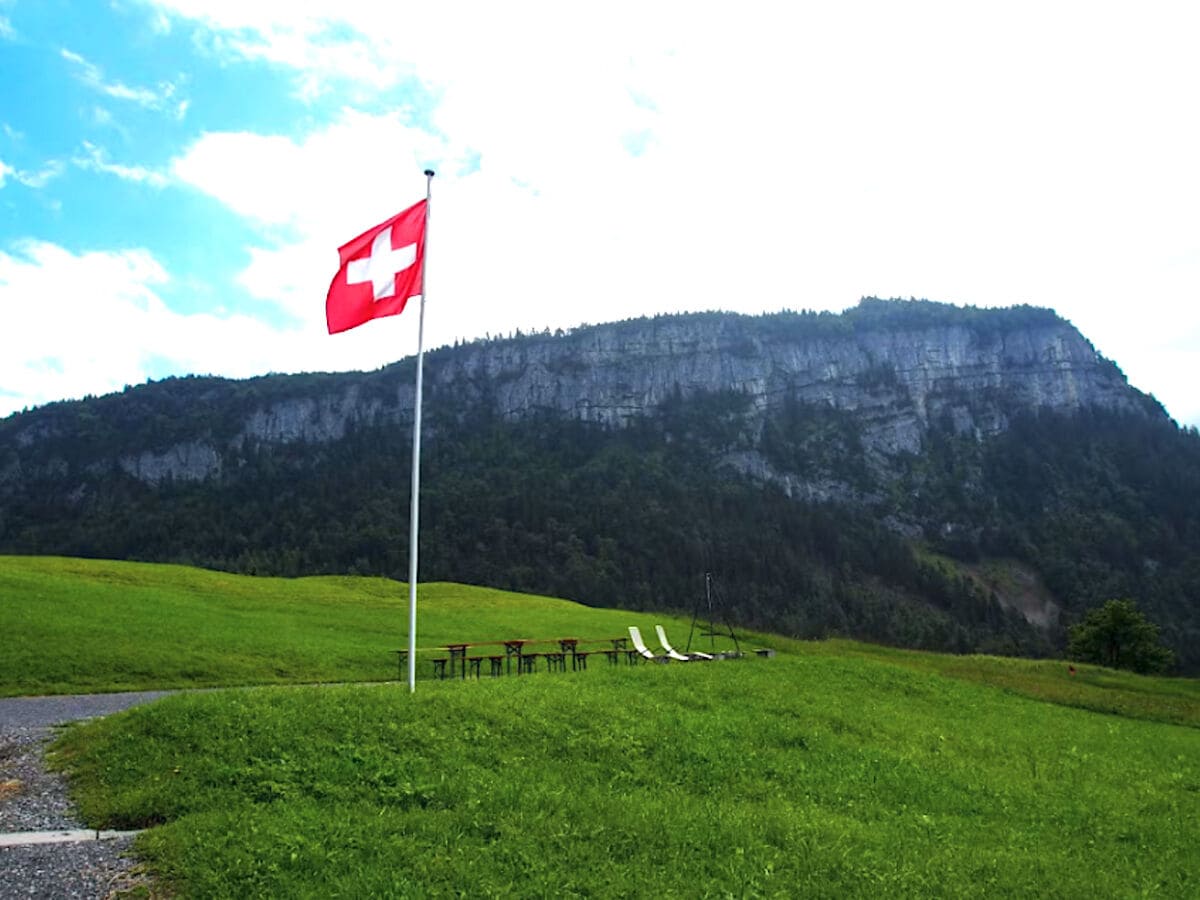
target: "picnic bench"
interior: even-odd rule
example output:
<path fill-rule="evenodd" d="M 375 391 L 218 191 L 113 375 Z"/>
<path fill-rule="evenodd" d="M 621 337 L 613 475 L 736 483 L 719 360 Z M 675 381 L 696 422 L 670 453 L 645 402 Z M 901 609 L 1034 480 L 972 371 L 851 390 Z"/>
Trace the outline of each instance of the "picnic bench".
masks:
<path fill-rule="evenodd" d="M 537 640 L 528 638 L 467 642 L 449 642 L 438 647 L 448 655 L 430 659 L 434 677 L 438 679 L 458 677 L 462 679 L 482 677 L 483 663 L 487 659 L 489 676 L 494 677 L 513 673 L 515 660 L 516 675 L 535 673 L 538 659 L 545 659 L 547 672 L 565 672 L 569 655 L 572 671 L 586 670 L 588 656 L 594 653 L 604 653 L 610 663 L 616 664 L 624 653 L 629 664 L 638 663 L 637 651 L 627 647 L 628 637 L 623 636 L 603 639 L 583 639 L 575 637 L 563 637 Z M 402 681 L 408 656 L 408 650 L 394 650 L 398 658 L 398 673 Z M 557 650 L 529 651 L 530 644 L 557 646 Z M 611 644 L 595 650 L 581 649 L 580 644 Z M 481 652 L 478 647 L 503 647 L 503 652 Z"/>

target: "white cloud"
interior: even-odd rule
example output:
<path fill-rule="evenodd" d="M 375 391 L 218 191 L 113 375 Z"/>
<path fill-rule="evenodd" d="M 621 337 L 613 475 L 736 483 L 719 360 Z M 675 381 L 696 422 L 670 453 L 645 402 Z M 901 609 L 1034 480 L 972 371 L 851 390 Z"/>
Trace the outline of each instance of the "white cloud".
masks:
<path fill-rule="evenodd" d="M 151 187 L 161 189 L 169 183 L 167 176 L 162 173 L 139 166 L 130 166 L 109 161 L 107 151 L 85 140 L 82 146 L 83 154 L 72 159 L 73 165 L 85 170 L 110 174 L 124 180 L 147 185 Z"/>
<path fill-rule="evenodd" d="M 191 0 L 148 0 L 158 18 L 180 17 L 202 28 L 212 50 L 228 58 L 267 62 L 288 68 L 296 73 L 298 94 L 311 99 L 325 92 L 330 78 L 382 88 L 395 83 L 401 71 L 410 71 L 410 67 L 400 59 L 387 54 L 383 45 L 389 42 L 384 32 L 396 25 L 397 9 L 353 0 L 346 4 L 325 3 L 227 2 L 195 2 Z M 374 39 L 360 31 L 360 27 L 370 31 Z"/>
<path fill-rule="evenodd" d="M 12 167 L 7 165 L 3 160 L 0 160 L 0 188 L 3 188 L 7 177 L 9 175 L 15 174 L 15 170 Z"/>
<path fill-rule="evenodd" d="M 79 54 L 63 47 L 60 51 L 61 57 L 75 66 L 83 83 L 105 95 L 115 99 L 132 102 L 144 108 L 155 110 L 163 109 L 174 96 L 176 92 L 175 85 L 169 82 L 162 82 L 156 88 L 140 87 L 132 87 L 119 81 L 110 81 L 105 79 L 102 69 Z M 177 117 L 182 118 L 179 106 L 174 106 Z M 182 110 L 186 111 L 186 103 Z"/>
<path fill-rule="evenodd" d="M 1190 86 L 1200 82 L 1200 58 L 1190 45 L 1200 14 L 1192 4 L 1156 4 L 1133 13 L 1112 5 L 1012 3 L 996 14 L 955 3 L 742 4 L 735 15 L 717 4 L 610 4 L 588 10 L 555 3 L 393 5 L 366 2 L 250 4 L 232 0 L 159 0 L 157 10 L 203 27 L 228 57 L 270 62 L 290 69 L 309 96 L 351 81 L 385 91 L 416 77 L 434 102 L 428 122 L 405 110 L 375 115 L 347 110 L 299 140 L 248 133 L 206 135 L 176 161 L 173 174 L 261 225 L 265 233 L 240 281 L 257 296 L 279 302 L 315 329 L 337 244 L 421 195 L 420 168 L 438 162 L 429 274 L 432 341 L 682 309 L 842 308 L 866 294 L 910 296 L 989 306 L 1025 302 L 1056 308 L 1184 421 L 1200 420 L 1189 383 L 1200 366 L 1200 244 L 1193 213 L 1200 205 L 1200 138 Z M 394 344 L 371 357 L 364 338 L 363 366 L 399 356 Z M 479 170 L 466 172 L 459 163 L 477 152 Z M 1180 333 L 1197 340 L 1167 346 Z"/>
<path fill-rule="evenodd" d="M 172 29 L 170 17 L 164 12 L 160 10 L 153 12 L 149 24 L 150 30 L 155 34 L 164 36 L 170 34 Z"/>
<path fill-rule="evenodd" d="M 0 39 L 9 40 L 16 40 L 16 32 L 7 16 L 0 15 Z"/>
<path fill-rule="evenodd" d="M 60 176 L 65 170 L 65 164 L 58 160 L 49 160 L 39 169 L 35 171 L 23 170 L 17 170 L 13 172 L 14 180 L 31 189 L 39 189 L 44 187 L 53 180 Z"/>
<path fill-rule="evenodd" d="M 393 118 L 376 118 L 350 113 L 344 127 L 335 127 L 308 135 L 300 144 L 282 136 L 266 136 L 249 133 L 213 133 L 204 135 L 172 164 L 175 177 L 212 195 L 239 214 L 265 225 L 299 225 L 303 223 L 320 228 L 316 215 L 349 206 L 361 213 L 370 208 L 385 210 L 387 187 L 407 169 L 415 167 L 413 147 L 421 137 Z"/>
<path fill-rule="evenodd" d="M 159 293 L 171 279 L 158 261 L 144 249 L 75 254 L 50 242 L 26 241 L 11 254 L 0 251 L 0 312 L 6 325 L 0 334 L 0 414 L 58 399 L 102 393 L 145 381 L 165 362 L 175 371 L 246 377 L 282 366 L 293 369 L 302 367 L 307 342 L 249 317 L 175 313 L 165 305 Z"/>
<path fill-rule="evenodd" d="M 336 265 L 336 247 L 369 224 L 383 219 L 417 199 L 424 183 L 419 174 L 427 161 L 447 153 L 441 141 L 406 125 L 398 116 L 372 116 L 346 110 L 334 124 L 297 142 L 281 136 L 264 136 L 245 133 L 217 133 L 204 135 L 171 165 L 174 178 L 215 197 L 231 209 L 262 226 L 266 246 L 252 249 L 252 263 L 241 280 L 255 295 L 280 304 L 299 318 L 314 321 L 324 316 L 319 302 L 330 277 L 330 256 Z M 268 238 L 283 233 L 287 241 Z"/>

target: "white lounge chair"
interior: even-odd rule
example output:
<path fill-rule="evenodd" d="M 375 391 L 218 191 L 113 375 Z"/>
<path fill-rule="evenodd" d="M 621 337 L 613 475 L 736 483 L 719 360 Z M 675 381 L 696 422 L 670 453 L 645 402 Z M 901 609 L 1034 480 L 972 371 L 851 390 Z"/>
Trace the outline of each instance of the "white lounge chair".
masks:
<path fill-rule="evenodd" d="M 648 660 L 659 662 L 667 662 L 668 656 L 658 656 L 649 650 L 645 644 L 641 635 L 640 630 L 637 626 L 629 626 L 629 634 L 635 648 L 641 656 Z"/>
<path fill-rule="evenodd" d="M 655 625 L 659 641 L 666 654 L 672 659 L 684 661 L 697 660 L 712 660 L 714 656 L 701 652 L 695 652 L 688 655 L 681 654 L 672 647 L 667 638 L 664 628 L 660 625 Z"/>

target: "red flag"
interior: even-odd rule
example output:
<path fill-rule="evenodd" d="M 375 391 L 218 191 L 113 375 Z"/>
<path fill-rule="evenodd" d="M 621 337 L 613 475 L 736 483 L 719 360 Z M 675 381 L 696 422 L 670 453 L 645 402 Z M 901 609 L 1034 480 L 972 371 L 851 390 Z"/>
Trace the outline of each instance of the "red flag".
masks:
<path fill-rule="evenodd" d="M 328 330 L 330 334 L 346 331 L 369 320 L 398 314 L 403 311 L 409 298 L 422 294 L 427 200 L 423 200 L 339 247 L 340 267 L 329 287 L 326 304 Z"/>

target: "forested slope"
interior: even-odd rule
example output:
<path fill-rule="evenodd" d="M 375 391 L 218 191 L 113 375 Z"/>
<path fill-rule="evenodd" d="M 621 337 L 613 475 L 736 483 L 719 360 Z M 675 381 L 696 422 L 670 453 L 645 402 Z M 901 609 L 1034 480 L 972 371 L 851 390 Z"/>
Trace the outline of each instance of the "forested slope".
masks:
<path fill-rule="evenodd" d="M 532 336 L 446 349 L 431 357 L 423 478 L 421 575 L 626 607 L 691 609 L 713 571 L 726 609 L 739 622 L 801 636 L 841 633 L 919 647 L 1041 654 L 1061 649 L 1067 624 L 1111 597 L 1132 597 L 1157 622 L 1188 672 L 1200 663 L 1200 437 L 1172 422 L 1052 312 L 962 310 L 937 304 L 872 302 L 847 315 L 787 314 L 753 319 L 708 315 L 600 326 L 563 336 Z M 58 404 L 0 421 L 0 552 L 43 553 L 184 562 L 242 572 L 406 574 L 410 429 L 402 406 L 413 368 L 410 361 L 376 372 L 253 379 L 175 379 L 77 403 Z M 614 346 L 626 348 L 628 374 L 610 366 Z M 540 401 L 514 405 L 522 378 Z"/>

